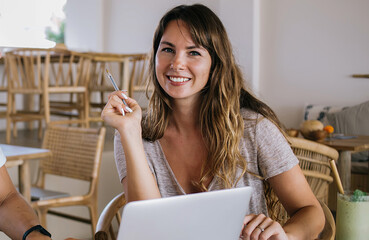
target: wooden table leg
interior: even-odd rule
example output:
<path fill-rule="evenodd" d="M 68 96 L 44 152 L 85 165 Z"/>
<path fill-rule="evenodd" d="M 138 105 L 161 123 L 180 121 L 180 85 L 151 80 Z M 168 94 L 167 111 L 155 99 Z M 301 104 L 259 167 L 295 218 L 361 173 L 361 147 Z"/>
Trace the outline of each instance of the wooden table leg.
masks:
<path fill-rule="evenodd" d="M 338 169 L 342 183 L 343 187 L 345 192 L 349 192 L 351 189 L 351 151 L 340 151 L 338 161 Z"/>
<path fill-rule="evenodd" d="M 29 161 L 24 161 L 24 163 L 23 164 L 19 166 L 19 188 L 20 192 L 23 196 L 28 202 L 31 202 L 31 192 L 30 194 L 31 188 L 31 181 L 29 165 Z"/>

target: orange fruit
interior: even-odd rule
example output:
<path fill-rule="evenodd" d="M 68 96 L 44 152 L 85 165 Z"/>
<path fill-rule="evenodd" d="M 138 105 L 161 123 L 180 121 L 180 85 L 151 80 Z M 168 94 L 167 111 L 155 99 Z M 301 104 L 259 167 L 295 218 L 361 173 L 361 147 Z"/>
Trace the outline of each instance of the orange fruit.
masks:
<path fill-rule="evenodd" d="M 322 129 L 329 133 L 333 133 L 334 131 L 334 130 L 333 126 L 329 125 L 327 125 Z"/>

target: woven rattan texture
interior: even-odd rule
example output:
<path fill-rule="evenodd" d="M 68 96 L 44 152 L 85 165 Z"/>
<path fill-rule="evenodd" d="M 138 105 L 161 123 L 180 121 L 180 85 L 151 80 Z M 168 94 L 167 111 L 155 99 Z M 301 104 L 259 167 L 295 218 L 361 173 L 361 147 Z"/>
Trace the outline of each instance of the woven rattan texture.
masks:
<path fill-rule="evenodd" d="M 97 162 L 96 149 L 99 135 L 98 134 L 98 129 L 74 128 L 70 128 L 50 127 L 45 134 L 44 148 L 50 149 L 52 152 L 52 156 L 42 162 L 41 166 L 44 173 L 52 174 L 84 180 L 90 181 L 96 173 L 93 172 L 94 166 Z"/>
<path fill-rule="evenodd" d="M 303 171 L 306 178 L 313 192 L 317 198 L 327 205 L 328 201 L 328 190 L 329 184 L 333 182 L 333 178 L 331 176 L 330 160 L 337 160 L 338 156 L 337 151 L 333 149 L 316 142 L 314 142 L 302 139 L 297 139 L 295 138 L 291 140 L 292 145 L 291 146 L 295 155 L 296 155 L 299 160 L 300 167 Z"/>

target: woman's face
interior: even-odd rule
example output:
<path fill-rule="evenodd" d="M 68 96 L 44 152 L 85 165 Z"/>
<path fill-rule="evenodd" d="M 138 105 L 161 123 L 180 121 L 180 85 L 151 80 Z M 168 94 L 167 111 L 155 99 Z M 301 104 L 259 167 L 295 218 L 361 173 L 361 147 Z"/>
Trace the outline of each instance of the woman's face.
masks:
<path fill-rule="evenodd" d="M 187 26 L 184 22 L 179 20 L 180 21 L 171 21 L 167 26 L 161 39 L 156 55 L 156 75 L 159 83 L 166 93 L 174 99 L 185 99 L 192 98 L 196 99 L 208 81 L 211 64 L 211 59 L 210 55 L 206 49 L 200 46 L 196 46 L 192 39 Z"/>

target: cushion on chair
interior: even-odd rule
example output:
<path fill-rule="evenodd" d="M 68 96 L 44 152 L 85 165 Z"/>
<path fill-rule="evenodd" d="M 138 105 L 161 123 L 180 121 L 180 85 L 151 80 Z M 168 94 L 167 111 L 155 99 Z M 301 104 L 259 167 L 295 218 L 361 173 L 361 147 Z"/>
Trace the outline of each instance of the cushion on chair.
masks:
<path fill-rule="evenodd" d="M 369 135 L 369 101 L 368 101 L 352 107 L 345 108 L 344 110 L 337 112 L 329 113 L 328 112 L 326 116 L 329 124 L 333 126 L 335 130 L 335 133 L 342 133 L 346 135 L 351 135 L 349 134 L 358 135 Z M 368 161 L 369 157 L 368 151 L 363 152 L 352 154 L 352 161 Z"/>
<path fill-rule="evenodd" d="M 332 113 L 340 111 L 346 108 L 347 107 L 329 106 L 325 105 L 321 105 L 307 104 L 304 109 L 304 115 L 303 117 L 304 121 L 309 120 L 317 120 L 321 121 L 324 125 L 327 125 L 328 123 L 326 116 L 328 113 Z"/>
<path fill-rule="evenodd" d="M 31 199 L 32 201 L 45 200 L 59 198 L 68 197 L 71 196 L 67 193 L 55 191 L 44 189 L 39 188 L 35 187 L 32 187 L 31 190 Z"/>

